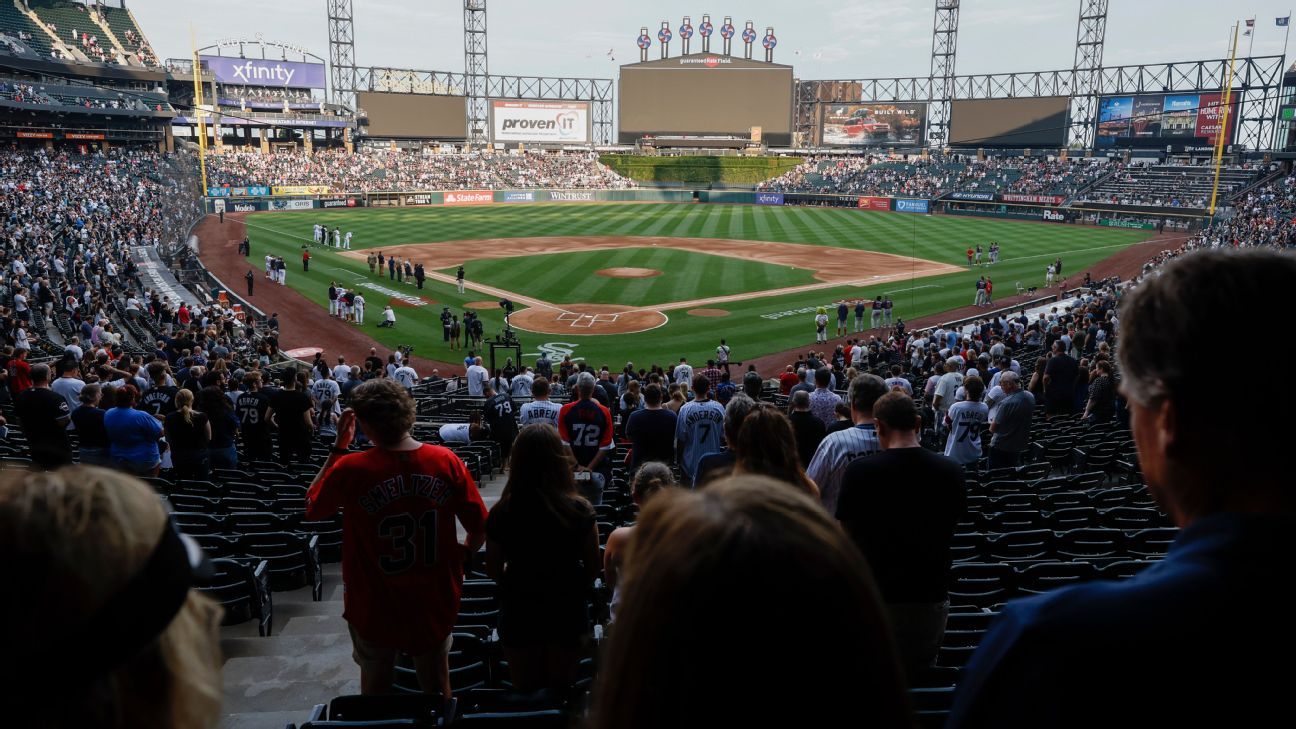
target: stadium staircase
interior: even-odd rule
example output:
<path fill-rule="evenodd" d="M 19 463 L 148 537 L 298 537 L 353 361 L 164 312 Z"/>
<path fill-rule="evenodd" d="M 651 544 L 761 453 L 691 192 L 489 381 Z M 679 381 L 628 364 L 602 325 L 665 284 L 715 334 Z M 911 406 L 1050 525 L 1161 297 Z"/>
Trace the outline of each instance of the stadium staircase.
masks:
<path fill-rule="evenodd" d="M 125 42 L 127 31 L 132 31 L 136 37 L 140 39 L 140 43 L 147 49 L 152 58 L 156 59 L 156 54 L 129 8 L 103 5 L 101 9 L 105 26 L 117 40 L 119 46 L 124 49 L 128 57 L 132 57 L 136 50 Z"/>
<path fill-rule="evenodd" d="M 52 33 L 35 13 L 23 7 L 18 0 L 0 0 L 0 30 L 10 35 L 17 37 L 20 31 L 30 37 L 23 42 L 35 52 L 45 58 L 49 58 L 56 41 Z M 58 42 L 60 50 L 67 50 L 67 44 Z"/>

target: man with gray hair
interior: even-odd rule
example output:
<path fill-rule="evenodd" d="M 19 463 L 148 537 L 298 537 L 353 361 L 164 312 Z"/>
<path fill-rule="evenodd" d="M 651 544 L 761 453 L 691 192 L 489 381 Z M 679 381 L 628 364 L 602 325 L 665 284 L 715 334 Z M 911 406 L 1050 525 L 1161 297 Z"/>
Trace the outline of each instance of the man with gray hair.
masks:
<path fill-rule="evenodd" d="M 732 471 L 737 456 L 736 447 L 739 431 L 745 418 L 756 406 L 756 402 L 746 395 L 739 393 L 732 396 L 725 407 L 723 424 L 725 448 L 704 455 L 699 462 L 693 481 L 693 488 L 698 488 L 711 481 L 728 476 Z"/>
<path fill-rule="evenodd" d="M 988 466 L 991 469 L 1018 466 L 1021 454 L 1029 446 L 1030 428 L 1036 403 L 1033 394 L 1020 388 L 1020 378 L 1015 372 L 1007 371 L 1001 376 L 998 390 L 1002 388 L 1003 396 L 993 403 L 994 412 L 989 422 L 992 435 Z"/>
<path fill-rule="evenodd" d="M 932 407 L 936 412 L 936 421 L 934 425 L 938 433 L 941 431 L 945 417 L 956 400 L 956 394 L 963 381 L 962 367 L 964 363 L 961 357 L 951 356 L 945 361 L 945 372 L 938 380 L 933 395 Z"/>
<path fill-rule="evenodd" d="M 576 380 L 577 399 L 562 407 L 558 417 L 558 430 L 562 441 L 575 463 L 577 485 L 582 494 L 593 504 L 601 503 L 603 488 L 610 474 L 613 443 L 613 422 L 610 410 L 592 398 L 597 383 L 592 373 L 581 371 Z"/>
<path fill-rule="evenodd" d="M 1272 657 L 1290 655 L 1296 644 L 1287 610 L 1270 608 L 1287 603 L 1296 532 L 1296 489 L 1292 489 L 1290 427 L 1265 425 L 1265 413 L 1290 413 L 1296 404 L 1292 388 L 1270 387 L 1260 399 L 1241 392 L 1222 397 L 1202 396 L 1222 375 L 1217 358 L 1201 356 L 1201 334 L 1236 331 L 1240 311 L 1250 332 L 1282 331 L 1296 274 L 1296 256 L 1269 250 L 1191 252 L 1168 265 L 1127 294 L 1121 305 L 1120 369 L 1142 476 L 1149 492 L 1179 530 L 1163 559 L 1129 579 L 1078 584 L 1006 605 L 962 674 L 948 727 L 1096 726 L 1117 717 L 1123 726 L 1261 726 L 1290 713 L 1290 671 L 1276 668 Z"/>
<path fill-rule="evenodd" d="M 848 465 L 856 459 L 877 452 L 881 449 L 875 429 L 872 412 L 874 403 L 889 390 L 883 379 L 871 374 L 863 374 L 855 377 L 849 385 L 848 396 L 853 426 L 828 434 L 819 444 L 806 469 L 806 473 L 819 487 L 821 501 L 830 515 L 835 515 L 843 475 Z"/>

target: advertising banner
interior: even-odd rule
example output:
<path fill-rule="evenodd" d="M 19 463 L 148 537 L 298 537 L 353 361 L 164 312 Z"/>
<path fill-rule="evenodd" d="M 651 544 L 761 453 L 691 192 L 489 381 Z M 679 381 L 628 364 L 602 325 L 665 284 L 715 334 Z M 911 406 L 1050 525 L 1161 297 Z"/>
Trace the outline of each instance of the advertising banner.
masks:
<path fill-rule="evenodd" d="M 1033 204 L 1056 205 L 1062 204 L 1066 198 L 1062 196 L 1040 195 L 1026 194 L 1006 193 L 1000 196 L 1003 202 Z"/>
<path fill-rule="evenodd" d="M 208 188 L 208 196 L 213 197 L 226 197 L 231 195 L 230 188 L 213 186 Z"/>
<path fill-rule="evenodd" d="M 442 198 L 440 194 L 432 193 L 416 193 L 414 194 L 408 194 L 403 196 L 403 204 L 406 206 L 411 206 L 432 205 L 441 204 Z"/>
<path fill-rule="evenodd" d="M 209 55 L 201 55 L 200 60 L 215 76 L 218 83 L 244 86 L 286 88 L 303 88 L 322 89 L 326 87 L 325 65 L 321 63 L 307 63 L 282 60 L 237 58 Z"/>
<path fill-rule="evenodd" d="M 1100 218 L 1098 222 L 1099 226 L 1118 228 L 1145 230 L 1153 230 L 1157 227 L 1155 223 L 1128 219 L 1116 219 Z"/>
<path fill-rule="evenodd" d="M 489 191 L 458 191 L 444 193 L 444 205 L 485 205 L 493 203 L 493 192 Z"/>
<path fill-rule="evenodd" d="M 490 101 L 490 119 L 491 141 L 505 143 L 543 143 L 588 144 L 591 138 L 591 121 L 590 106 L 588 102 L 570 101 L 508 100 L 496 99 Z"/>
<path fill-rule="evenodd" d="M 865 196 L 859 198 L 858 204 L 860 208 L 877 211 L 891 211 L 891 199 L 886 197 Z"/>
<path fill-rule="evenodd" d="M 287 186 L 273 186 L 271 189 L 273 195 L 318 195 L 327 194 L 331 191 L 327 185 L 289 185 Z"/>
<path fill-rule="evenodd" d="M 1184 94 L 1155 94 L 1132 96 L 1104 97 L 1099 102 L 1098 128 L 1095 142 L 1098 147 L 1133 146 L 1154 147 L 1170 144 L 1183 148 L 1194 147 L 1208 148 L 1214 146 L 1223 126 L 1223 109 L 1220 93 L 1188 93 Z M 1230 112 L 1229 126 L 1225 133 L 1226 141 L 1232 139 L 1234 127 L 1233 121 L 1234 112 Z"/>
<path fill-rule="evenodd" d="M 354 197 L 341 198 L 321 199 L 320 204 L 320 208 L 350 208 L 363 206 L 363 201 Z"/>
<path fill-rule="evenodd" d="M 253 201 L 231 201 L 227 207 L 233 212 L 245 213 L 248 212 L 255 212 L 261 209 L 260 203 Z"/>
<path fill-rule="evenodd" d="M 784 205 L 784 195 L 781 193 L 756 193 L 755 200 L 755 204 L 760 205 L 772 205 L 779 206 Z"/>
<path fill-rule="evenodd" d="M 822 106 L 821 131 L 821 144 L 832 146 L 915 146 L 923 144 L 927 118 L 927 103 L 858 103 L 854 104 L 827 104 Z"/>
<path fill-rule="evenodd" d="M 956 192 L 950 194 L 948 198 L 954 200 L 992 202 L 995 198 L 994 193 L 978 192 Z"/>
<path fill-rule="evenodd" d="M 64 138 L 70 140 L 105 140 L 105 134 L 101 133 L 69 132 L 65 132 Z"/>
<path fill-rule="evenodd" d="M 17 131 L 15 134 L 17 138 L 44 139 L 53 139 L 54 136 L 52 132 L 24 131 Z"/>
<path fill-rule="evenodd" d="M 537 193 L 532 191 L 511 191 L 498 193 L 498 202 L 511 203 L 525 203 L 536 202 L 537 198 Z"/>
<path fill-rule="evenodd" d="M 1065 222 L 1066 218 L 1065 214 L 1059 211 L 1050 209 L 1045 209 L 1042 213 L 1042 219 L 1049 222 Z"/>
<path fill-rule="evenodd" d="M 315 201 L 311 200 L 298 200 L 271 200 L 269 203 L 269 209 L 278 211 L 287 210 L 307 210 L 315 208 Z"/>
<path fill-rule="evenodd" d="M 895 212 L 918 213 L 927 214 L 930 210 L 930 201 L 926 199 L 895 199 Z"/>
<path fill-rule="evenodd" d="M 554 191 L 549 193 L 550 200 L 561 202 L 593 202 L 596 198 L 594 192 L 590 191 Z"/>

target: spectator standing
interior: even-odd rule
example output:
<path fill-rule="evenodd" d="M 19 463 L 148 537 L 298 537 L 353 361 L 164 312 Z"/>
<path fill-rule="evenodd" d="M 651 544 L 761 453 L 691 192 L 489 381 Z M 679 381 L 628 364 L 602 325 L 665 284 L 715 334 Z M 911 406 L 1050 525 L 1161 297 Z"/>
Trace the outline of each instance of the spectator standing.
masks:
<path fill-rule="evenodd" d="M 678 413 L 675 437 L 680 464 L 687 480 L 692 483 L 696 477 L 698 464 L 704 455 L 721 449 L 723 435 L 724 407 L 709 398 L 709 381 L 705 375 L 699 374 L 692 379 L 695 399 L 685 404 Z"/>
<path fill-rule="evenodd" d="M 963 471 L 956 463 L 921 447 L 917 435 L 922 422 L 911 398 L 893 391 L 876 400 L 873 410 L 882 452 L 851 462 L 844 474 L 836 517 L 866 557 L 888 611 L 893 635 L 906 671 L 912 677 L 934 663 L 944 633 L 949 605 L 946 588 L 951 567 L 950 548 L 956 526 L 966 509 Z"/>
<path fill-rule="evenodd" d="M 647 386 L 643 391 L 644 407 L 630 414 L 625 427 L 626 437 L 631 441 L 630 468 L 632 474 L 648 462 L 655 461 L 666 463 L 674 462 L 674 451 L 677 414 L 662 407 L 663 393 L 661 386 L 654 383 Z"/>
<path fill-rule="evenodd" d="M 878 452 L 880 448 L 873 417 L 874 403 L 889 390 L 884 382 L 874 374 L 857 375 L 849 384 L 848 395 L 852 426 L 826 435 L 817 447 L 806 469 L 807 476 L 817 484 L 824 507 L 831 516 L 836 514 L 841 484 L 846 469 L 853 460 Z"/>
<path fill-rule="evenodd" d="M 606 585 L 612 589 L 612 595 L 608 605 L 610 621 L 615 621 L 616 610 L 620 600 L 620 586 L 618 582 L 618 576 L 624 560 L 624 554 L 628 549 L 635 527 L 631 524 L 614 529 L 607 538 L 603 558 L 603 565 Z M 636 506 L 642 510 L 649 498 L 666 489 L 678 486 L 669 466 L 662 462 L 650 461 L 643 464 L 634 474 L 630 483 L 631 497 Z"/>
<path fill-rule="evenodd" d="M 238 467 L 238 457 L 236 445 L 239 421 L 234 412 L 233 404 L 219 386 L 214 385 L 203 388 L 197 395 L 198 406 L 206 414 L 210 427 L 209 458 L 212 468 L 234 469 Z"/>
<path fill-rule="evenodd" d="M 592 399 L 596 386 L 594 376 L 589 371 L 578 374 L 576 385 L 577 399 L 563 406 L 560 411 L 558 421 L 558 431 L 562 445 L 566 447 L 575 464 L 577 486 L 589 503 L 598 504 L 602 502 L 602 492 L 611 471 L 611 452 L 613 448 L 613 420 L 609 409 Z"/>
<path fill-rule="evenodd" d="M 598 532 L 593 508 L 576 490 L 571 467 L 557 432 L 546 424 L 527 425 L 517 436 L 513 466 L 501 497 L 487 520 L 487 572 L 500 586 L 501 609 L 499 631 L 514 687 L 523 692 L 545 688 L 566 691 L 576 679 L 583 638 L 588 629 L 586 605 L 601 563 Z"/>
<path fill-rule="evenodd" d="M 1061 415 L 1068 415 L 1074 412 L 1075 391 L 1079 370 L 1077 361 L 1068 354 L 1065 345 L 1060 341 L 1054 341 L 1052 348 L 1052 354 L 1045 367 L 1043 377 L 1045 412 L 1048 416 Z"/>
<path fill-rule="evenodd" d="M 809 465 L 812 461 L 818 447 L 825 437 L 826 433 L 826 428 L 823 422 L 810 411 L 810 395 L 803 390 L 793 394 L 790 400 L 792 410 L 788 416 L 792 424 L 799 457 L 803 464 Z"/>
<path fill-rule="evenodd" d="M 962 383 L 966 398 L 952 405 L 946 417 L 945 424 L 948 434 L 944 455 L 964 466 L 975 464 L 982 456 L 983 450 L 981 435 L 988 421 L 989 406 L 981 400 L 985 385 L 979 376 L 967 376 Z"/>
<path fill-rule="evenodd" d="M 947 359 L 944 366 L 944 373 L 939 376 L 933 393 L 932 406 L 936 414 L 938 433 L 944 426 L 949 410 L 956 401 L 956 394 L 963 381 L 962 367 L 964 362 L 960 357 L 952 356 Z"/>
<path fill-rule="evenodd" d="M 1106 360 L 1099 360 L 1093 370 L 1094 374 L 1089 384 L 1088 397 L 1083 415 L 1083 418 L 1095 424 L 1100 424 L 1110 422 L 1114 416 L 1116 406 L 1111 364 Z"/>
<path fill-rule="evenodd" d="M 212 430 L 207 414 L 193 410 L 194 394 L 186 389 L 178 392 L 175 398 L 177 408 L 164 418 L 164 433 L 170 451 L 174 478 L 181 479 L 206 480 L 211 476 L 209 452 Z"/>
<path fill-rule="evenodd" d="M 742 420 L 735 449 L 737 454 L 732 473 L 767 476 L 816 498 L 821 498 L 817 485 L 807 477 L 795 448 L 795 440 L 791 425 L 786 416 L 774 407 L 758 407 Z"/>
<path fill-rule="evenodd" d="M 115 389 L 115 406 L 105 414 L 104 425 L 110 438 L 110 454 L 119 468 L 135 476 L 156 476 L 161 464 L 158 440 L 162 435 L 162 425 L 156 417 L 144 411 L 135 409 L 138 399 L 137 390 L 134 385 L 128 384 Z"/>
<path fill-rule="evenodd" d="M 238 420 L 245 455 L 248 460 L 267 461 L 271 459 L 271 442 L 269 420 L 270 397 L 262 388 L 262 374 L 259 370 L 245 373 L 243 382 L 244 388 L 235 398 L 235 414 Z"/>
<path fill-rule="evenodd" d="M 836 408 L 842 399 L 830 388 L 833 377 L 831 368 L 821 367 L 814 372 L 815 388 L 810 394 L 810 411 L 827 427 L 836 420 Z"/>
<path fill-rule="evenodd" d="M 349 408 L 338 421 L 338 432 L 329 457 L 308 489 L 306 518 L 325 519 L 344 508 L 342 552 L 346 618 L 361 673 L 361 693 L 370 694 L 391 692 L 397 651 L 412 654 L 421 689 L 450 697 L 449 662 L 450 636 L 459 608 L 464 561 L 483 544 L 486 511 L 476 485 L 462 461 L 448 449 L 419 442 L 410 435 L 415 419 L 415 404 L 405 390 L 389 380 L 374 379 L 355 388 Z M 361 453 L 348 453 L 357 428 L 376 446 Z M 459 542 L 457 525 L 466 530 L 465 542 Z"/>
<path fill-rule="evenodd" d="M 557 427 L 559 413 L 562 407 L 548 399 L 551 391 L 549 380 L 542 376 L 534 379 L 531 384 L 532 401 L 521 406 L 519 424 L 523 426 L 538 423 L 545 423 Z"/>
<path fill-rule="evenodd" d="M 17 395 L 14 401 L 14 407 L 27 439 L 33 464 L 43 469 L 52 469 L 72 462 L 72 453 L 67 431 L 71 410 L 66 399 L 50 388 L 50 367 L 44 363 L 31 366 L 31 386 Z"/>
<path fill-rule="evenodd" d="M 111 467 L 114 463 L 109 455 L 109 444 L 108 435 L 104 425 L 104 411 L 99 406 L 102 393 L 99 384 L 87 384 L 79 393 L 79 406 L 71 412 L 71 420 L 77 432 L 79 464 L 87 465 Z"/>
<path fill-rule="evenodd" d="M 1012 371 L 1003 373 L 999 386 L 1005 395 L 996 402 L 996 414 L 989 427 L 992 436 L 988 467 L 992 469 L 1017 466 L 1019 462 L 1021 453 L 1029 446 L 1030 429 L 1035 406 L 1035 398 L 1031 393 L 1020 388 L 1020 378 Z"/>
<path fill-rule="evenodd" d="M 484 384 L 483 393 L 486 399 L 483 405 L 483 415 L 492 439 L 499 447 L 503 466 L 507 467 L 512 446 L 518 432 L 517 422 L 514 415 L 514 407 L 511 396 L 504 392 L 497 392 L 490 381 Z"/>
<path fill-rule="evenodd" d="M 268 420 L 279 430 L 279 464 L 286 466 L 296 462 L 309 462 L 311 441 L 315 426 L 313 406 L 309 395 L 301 390 L 296 372 L 290 370 L 285 376 L 280 390 L 270 397 L 269 406 L 267 413 Z"/>

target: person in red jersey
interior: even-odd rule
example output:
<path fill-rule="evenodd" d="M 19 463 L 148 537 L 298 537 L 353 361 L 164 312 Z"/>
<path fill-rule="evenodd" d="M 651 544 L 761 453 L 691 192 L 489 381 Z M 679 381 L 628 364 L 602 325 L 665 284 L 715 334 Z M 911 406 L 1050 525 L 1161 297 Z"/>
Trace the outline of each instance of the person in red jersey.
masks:
<path fill-rule="evenodd" d="M 591 398 L 597 383 L 591 373 L 583 372 L 577 378 L 576 388 L 578 399 L 563 406 L 559 413 L 558 428 L 561 440 L 575 461 L 576 484 L 582 495 L 594 505 L 601 504 L 602 491 L 610 473 L 613 444 L 613 422 L 610 410 Z"/>
<path fill-rule="evenodd" d="M 342 507 L 345 511 L 342 552 L 345 610 L 354 648 L 353 657 L 361 669 L 361 693 L 386 693 L 392 690 L 396 651 L 412 654 L 423 691 L 451 696 L 448 663 L 451 634 L 459 609 L 464 561 L 484 543 L 487 512 L 474 481 L 461 460 L 448 449 L 416 441 L 409 435 L 415 419 L 415 404 L 404 388 L 390 379 L 373 379 L 353 389 L 349 407 L 338 419 L 335 446 L 308 491 L 306 519 L 327 519 Z M 358 426 L 376 447 L 363 452 L 347 453 Z M 465 544 L 457 541 L 456 518 L 467 533 Z"/>

